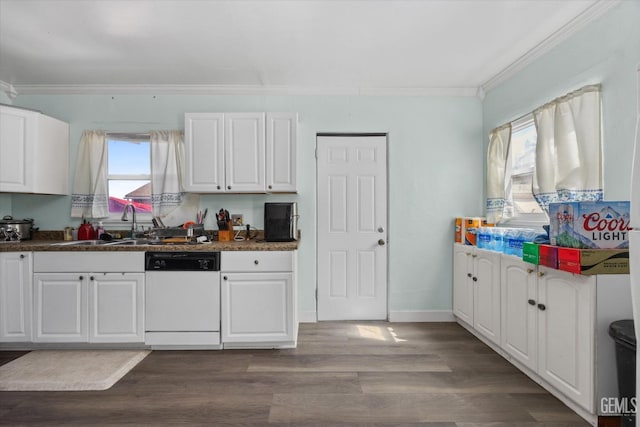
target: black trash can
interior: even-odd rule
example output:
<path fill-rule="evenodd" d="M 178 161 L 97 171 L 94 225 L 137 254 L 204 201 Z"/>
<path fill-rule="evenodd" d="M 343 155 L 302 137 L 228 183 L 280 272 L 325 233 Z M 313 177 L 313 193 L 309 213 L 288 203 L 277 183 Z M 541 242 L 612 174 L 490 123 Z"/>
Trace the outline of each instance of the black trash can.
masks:
<path fill-rule="evenodd" d="M 630 402 L 636 395 L 636 340 L 633 320 L 619 320 L 610 324 L 609 330 L 609 334 L 615 342 L 617 370 L 619 397 L 626 400 L 629 410 L 634 409 Z M 631 413 L 626 414 L 622 414 L 622 427 L 635 427 L 635 415 Z"/>

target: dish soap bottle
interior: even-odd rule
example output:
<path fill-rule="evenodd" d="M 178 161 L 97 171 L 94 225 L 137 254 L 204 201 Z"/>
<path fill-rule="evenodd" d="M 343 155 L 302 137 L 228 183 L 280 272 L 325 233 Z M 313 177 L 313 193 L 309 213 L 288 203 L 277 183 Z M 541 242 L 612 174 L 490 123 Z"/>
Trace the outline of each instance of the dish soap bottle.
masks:
<path fill-rule="evenodd" d="M 96 239 L 100 240 L 101 239 L 101 235 L 105 232 L 102 221 L 99 221 L 95 231 Z"/>

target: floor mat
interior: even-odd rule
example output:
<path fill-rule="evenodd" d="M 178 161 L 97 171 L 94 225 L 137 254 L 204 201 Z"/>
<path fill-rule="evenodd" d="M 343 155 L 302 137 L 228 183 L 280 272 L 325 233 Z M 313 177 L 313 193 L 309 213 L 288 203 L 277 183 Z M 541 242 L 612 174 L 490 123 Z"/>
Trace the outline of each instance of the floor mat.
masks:
<path fill-rule="evenodd" d="M 85 390 L 106 390 L 112 386 L 148 355 L 152 351 L 146 350 L 41 350 L 28 353 L 0 367 L 0 391 L 62 391 Z"/>

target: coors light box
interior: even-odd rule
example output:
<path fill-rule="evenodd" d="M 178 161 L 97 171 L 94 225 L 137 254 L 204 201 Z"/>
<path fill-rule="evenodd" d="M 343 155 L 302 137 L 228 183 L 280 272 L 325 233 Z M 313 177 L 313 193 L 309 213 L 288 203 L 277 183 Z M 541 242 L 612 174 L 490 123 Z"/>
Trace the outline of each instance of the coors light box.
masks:
<path fill-rule="evenodd" d="M 549 207 L 550 229 L 550 244 L 565 247 L 584 249 L 621 249 L 629 247 L 629 235 L 630 205 L 629 201 L 599 201 L 595 202 L 566 202 L 550 203 Z"/>

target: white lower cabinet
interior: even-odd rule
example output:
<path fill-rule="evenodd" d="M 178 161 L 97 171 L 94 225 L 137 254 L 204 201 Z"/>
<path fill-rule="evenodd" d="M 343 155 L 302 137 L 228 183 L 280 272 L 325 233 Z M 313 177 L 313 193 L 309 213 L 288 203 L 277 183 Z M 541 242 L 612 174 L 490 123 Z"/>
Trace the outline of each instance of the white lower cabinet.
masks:
<path fill-rule="evenodd" d="M 502 262 L 502 303 L 503 328 L 502 349 L 517 361 L 534 372 L 559 391 L 589 411 L 594 411 L 594 331 L 596 276 L 582 276 L 526 263 L 517 257 L 504 256 Z"/>
<path fill-rule="evenodd" d="M 221 292 L 221 338 L 225 348 L 240 347 L 271 348 L 276 347 L 292 347 L 296 346 L 298 324 L 296 310 L 295 250 L 284 252 L 223 252 L 221 262 L 222 269 Z"/>
<path fill-rule="evenodd" d="M 501 328 L 500 317 L 500 253 L 479 249 L 473 246 L 459 245 L 454 245 L 454 276 L 453 280 L 454 298 L 454 314 L 461 320 L 472 326 L 490 340 L 498 344 L 500 343 Z"/>
<path fill-rule="evenodd" d="M 32 333 L 32 254 L 28 252 L 9 252 L 0 254 L 0 342 L 26 342 L 31 341 Z"/>
<path fill-rule="evenodd" d="M 115 253 L 61 252 L 35 252 L 34 257 L 34 342 L 67 343 L 65 342 L 113 343 L 144 342 L 144 253 L 131 252 Z M 93 269 L 86 271 L 77 271 L 76 264 Z"/>
<path fill-rule="evenodd" d="M 460 291 L 466 284 L 457 283 L 469 268 L 469 261 L 474 253 L 481 254 L 485 250 L 467 249 L 457 243 L 454 247 L 454 313 L 460 323 L 590 422 L 594 423 L 597 419 L 601 399 L 618 397 L 614 341 L 607 335 L 611 321 L 633 318 L 630 297 L 630 281 L 628 275 L 608 275 L 584 276 L 526 263 L 521 258 L 499 254 L 500 274 L 492 279 L 498 287 L 500 296 L 500 340 L 496 343 L 475 320 L 477 307 L 474 300 L 473 322 L 469 321 L 469 295 Z"/>

